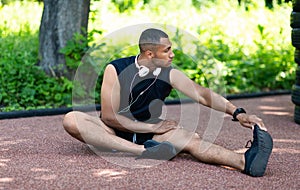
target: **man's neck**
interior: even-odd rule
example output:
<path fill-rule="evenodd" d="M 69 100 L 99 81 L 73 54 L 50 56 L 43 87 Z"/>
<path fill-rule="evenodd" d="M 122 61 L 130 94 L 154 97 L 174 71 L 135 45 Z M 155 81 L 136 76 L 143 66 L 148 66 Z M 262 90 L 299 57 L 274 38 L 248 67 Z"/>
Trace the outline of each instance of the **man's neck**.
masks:
<path fill-rule="evenodd" d="M 142 54 L 140 54 L 139 56 L 138 54 L 137 62 L 139 66 L 144 66 L 148 68 L 149 68 L 150 71 L 152 71 L 156 69 L 157 67 L 150 61 L 152 60 L 150 60 Z"/>

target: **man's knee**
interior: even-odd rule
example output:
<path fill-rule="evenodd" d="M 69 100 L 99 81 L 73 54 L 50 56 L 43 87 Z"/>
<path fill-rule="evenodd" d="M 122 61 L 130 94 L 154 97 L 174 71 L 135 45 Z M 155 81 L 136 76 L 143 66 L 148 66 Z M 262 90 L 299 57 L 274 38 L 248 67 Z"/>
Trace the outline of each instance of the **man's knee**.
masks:
<path fill-rule="evenodd" d="M 176 129 L 178 130 L 174 130 L 173 134 L 171 136 L 182 143 L 186 145 L 189 145 L 190 143 L 199 142 L 200 138 L 199 134 L 196 133 L 192 131 L 189 131 L 185 129 Z"/>
<path fill-rule="evenodd" d="M 198 133 L 192 131 L 188 131 L 183 129 L 181 132 L 181 140 L 183 145 L 182 148 L 184 150 L 190 151 L 193 147 L 201 141 L 201 139 Z"/>
<path fill-rule="evenodd" d="M 200 138 L 199 134 L 195 132 L 186 130 L 185 129 L 181 129 L 180 133 L 181 133 L 183 139 L 192 140 L 199 140 Z"/>
<path fill-rule="evenodd" d="M 63 126 L 66 131 L 73 137 L 83 142 L 85 142 L 84 141 L 78 129 L 78 120 L 81 114 L 80 112 L 73 111 L 68 113 L 64 116 L 63 122 Z"/>
<path fill-rule="evenodd" d="M 71 134 L 77 133 L 78 130 L 76 126 L 77 124 L 76 120 L 76 116 L 77 112 L 73 111 L 68 113 L 64 116 L 63 122 L 63 126 L 66 131 Z"/>

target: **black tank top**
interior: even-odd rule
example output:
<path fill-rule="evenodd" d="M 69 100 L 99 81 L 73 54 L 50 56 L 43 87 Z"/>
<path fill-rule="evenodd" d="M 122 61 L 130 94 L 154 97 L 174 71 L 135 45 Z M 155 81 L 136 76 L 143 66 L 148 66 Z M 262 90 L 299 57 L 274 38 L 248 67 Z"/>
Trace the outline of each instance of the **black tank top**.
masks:
<path fill-rule="evenodd" d="M 162 107 L 164 103 L 165 98 L 169 95 L 172 89 L 169 78 L 172 67 L 164 68 L 163 67 L 161 71 L 156 80 L 152 72 L 149 72 L 147 76 L 141 77 L 137 74 L 138 70 L 135 65 L 135 56 L 130 56 L 132 57 L 123 58 L 115 60 L 110 63 L 114 66 L 117 72 L 121 90 L 120 95 L 120 103 L 119 114 L 123 115 L 133 120 L 143 121 L 144 122 L 155 123 L 159 121 L 158 117 L 159 118 L 162 112 Z M 141 95 L 140 93 L 144 91 Z M 131 87 L 132 91 L 130 92 Z"/>

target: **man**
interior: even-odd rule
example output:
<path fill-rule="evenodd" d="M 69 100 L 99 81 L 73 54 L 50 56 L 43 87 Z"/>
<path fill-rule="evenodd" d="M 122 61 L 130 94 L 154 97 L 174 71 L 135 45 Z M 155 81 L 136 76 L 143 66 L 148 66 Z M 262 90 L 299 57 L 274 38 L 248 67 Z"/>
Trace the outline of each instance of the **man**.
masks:
<path fill-rule="evenodd" d="M 63 126 L 68 133 L 77 139 L 88 144 L 109 149 L 128 152 L 138 155 L 138 158 L 167 159 L 171 159 L 175 156 L 177 152 L 182 150 L 188 152 L 200 161 L 207 163 L 229 166 L 238 169 L 251 176 L 263 176 L 271 153 L 273 144 L 271 136 L 265 131 L 267 131 L 261 119 L 254 115 L 248 115 L 243 108 L 238 108 L 226 99 L 210 90 L 195 83 L 186 76 L 180 71 L 171 67 L 172 60 L 175 56 L 172 50 L 171 43 L 167 34 L 160 30 L 151 28 L 142 32 L 139 41 L 140 55 L 129 57 L 116 60 L 107 65 L 104 74 L 101 92 L 101 120 L 80 112 L 71 112 L 66 115 L 63 122 Z M 162 103 L 169 94 L 172 88 L 174 88 L 201 104 L 223 112 L 232 115 L 234 120 L 239 121 L 241 125 L 247 128 L 253 128 L 253 142 L 251 148 L 244 154 L 239 154 L 232 151 L 211 143 L 205 147 L 200 145 L 205 143 L 198 134 L 184 129 L 176 121 L 159 119 L 162 112 Z"/>

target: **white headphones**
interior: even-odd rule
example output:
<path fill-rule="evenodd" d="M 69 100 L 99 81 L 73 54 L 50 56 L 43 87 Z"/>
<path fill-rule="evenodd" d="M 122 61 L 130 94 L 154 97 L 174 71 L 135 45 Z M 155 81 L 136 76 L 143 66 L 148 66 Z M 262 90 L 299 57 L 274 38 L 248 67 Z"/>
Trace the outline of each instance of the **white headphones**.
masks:
<path fill-rule="evenodd" d="M 130 93 L 131 101 L 130 101 L 128 106 L 120 110 L 118 113 L 122 113 L 127 112 L 129 111 L 131 106 L 138 100 L 140 96 L 150 88 L 156 81 L 161 71 L 161 68 L 156 68 L 153 72 L 154 77 L 155 75 L 155 80 L 144 90 L 137 96 L 135 100 L 133 100 L 132 91 L 132 86 L 135 79 L 137 75 L 137 74 L 141 77 L 145 77 L 149 72 L 149 68 L 148 68 L 145 66 L 139 66 L 137 62 L 138 55 L 137 57 L 136 55 L 135 62 L 136 68 L 139 70 L 138 73 L 135 74 L 131 82 L 130 87 Z"/>
<path fill-rule="evenodd" d="M 136 67 L 139 71 L 138 73 L 140 77 L 144 77 L 148 75 L 149 71 L 149 70 L 150 69 L 145 66 L 140 66 L 137 61 L 137 60 L 139 56 L 139 55 L 135 57 L 135 63 Z M 161 72 L 161 68 L 157 68 L 153 71 L 153 75 L 157 77 L 160 73 Z"/>

